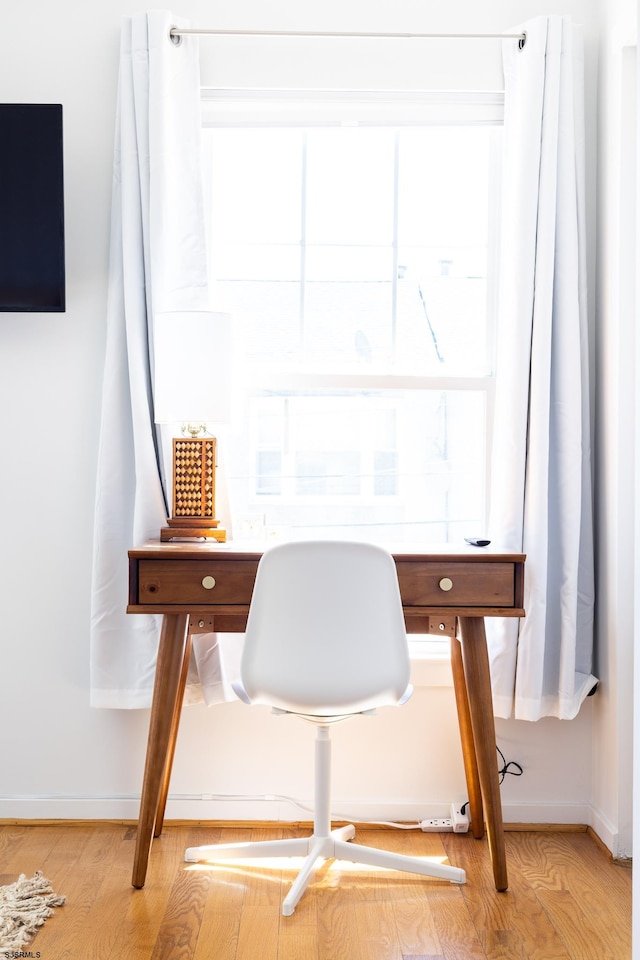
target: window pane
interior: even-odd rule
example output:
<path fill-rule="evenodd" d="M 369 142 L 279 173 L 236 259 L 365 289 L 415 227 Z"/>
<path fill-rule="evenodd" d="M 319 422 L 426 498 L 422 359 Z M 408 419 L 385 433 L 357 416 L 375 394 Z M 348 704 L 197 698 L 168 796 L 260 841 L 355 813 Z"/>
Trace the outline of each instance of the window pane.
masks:
<path fill-rule="evenodd" d="M 215 129 L 203 130 L 203 136 L 209 139 L 211 162 L 211 216 L 213 231 L 220 232 L 226 243 L 299 243 L 301 231 L 301 193 L 303 132 L 295 129 Z"/>
<path fill-rule="evenodd" d="M 289 536 L 354 535 L 380 541 L 460 540 L 483 527 L 485 456 L 485 397 L 477 391 L 402 391 L 389 395 L 382 391 L 364 393 L 353 390 L 339 393 L 255 395 L 246 405 L 247 426 L 230 439 L 231 487 L 234 522 L 238 529 L 249 529 L 254 518 L 261 517 L 267 526 L 286 530 Z M 254 447 L 269 446 L 269 458 L 257 458 Z M 281 487 L 269 482 L 281 465 Z M 259 476 L 252 473 L 251 464 L 258 464 L 266 472 Z"/>
<path fill-rule="evenodd" d="M 223 284 L 225 309 L 233 314 L 238 339 L 248 360 L 270 360 L 276 358 L 286 361 L 299 358 L 301 339 L 300 316 L 300 287 L 298 283 L 277 282 L 238 282 L 228 281 Z"/>
<path fill-rule="evenodd" d="M 394 141 L 392 131 L 359 127 L 315 130 L 309 130 L 307 144 L 307 174 L 306 239 L 311 244 L 391 244 L 393 235 L 393 189 Z"/>
<path fill-rule="evenodd" d="M 397 454 L 393 451 L 379 452 L 374 452 L 374 493 L 379 496 L 391 496 L 396 495 L 398 491 L 397 478 Z"/>
<path fill-rule="evenodd" d="M 280 451 L 257 451 L 256 458 L 256 492 L 261 495 L 279 495 L 282 491 L 281 479 L 282 463 L 282 457 Z"/>
<path fill-rule="evenodd" d="M 301 451 L 295 457 L 296 471 L 296 494 L 300 496 L 334 496 L 353 497 L 360 494 L 360 476 L 361 470 L 359 454 L 355 451 L 322 450 L 314 452 Z"/>
<path fill-rule="evenodd" d="M 427 128 L 403 130 L 400 141 L 399 205 L 398 216 L 398 238 L 401 245 L 469 247 L 486 245 L 488 208 L 487 193 L 491 129 L 482 127 L 432 127 Z"/>
<path fill-rule="evenodd" d="M 255 281 L 300 282 L 300 245 L 292 245 L 269 243 L 252 244 L 248 243 L 221 243 L 213 247 L 212 254 L 212 262 L 216 277 L 220 283 L 243 281 Z"/>
<path fill-rule="evenodd" d="M 487 285 L 485 276 L 457 275 L 454 269 L 455 261 L 441 261 L 441 273 L 434 275 L 420 271 L 415 265 L 427 259 L 427 252 L 418 248 L 401 251 L 402 261 L 410 265 L 398 283 L 397 303 L 398 318 L 396 348 L 399 365 L 416 373 L 439 375 L 487 375 L 490 371 L 487 330 Z"/>
<path fill-rule="evenodd" d="M 311 247 L 307 253 L 307 282 L 305 290 L 304 319 L 306 357 L 316 365 L 321 362 L 334 370 L 354 370 L 373 363 L 388 370 L 392 347 L 392 285 L 391 281 L 392 263 L 391 251 L 377 248 Z"/>

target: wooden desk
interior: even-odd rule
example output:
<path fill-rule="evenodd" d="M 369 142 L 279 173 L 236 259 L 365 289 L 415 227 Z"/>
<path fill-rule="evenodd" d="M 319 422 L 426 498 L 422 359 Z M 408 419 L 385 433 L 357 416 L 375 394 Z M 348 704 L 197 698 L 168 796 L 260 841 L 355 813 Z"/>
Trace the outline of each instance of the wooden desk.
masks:
<path fill-rule="evenodd" d="M 496 889 L 504 892 L 508 885 L 504 843 L 491 687 L 484 623 L 484 616 L 523 617 L 524 555 L 501 552 L 491 548 L 406 547 L 392 550 L 396 564 L 408 633 L 427 633 L 450 636 L 454 685 L 469 800 L 473 836 L 483 838 L 485 815 Z M 232 543 L 180 542 L 161 543 L 153 541 L 129 552 L 129 613 L 155 613 L 164 614 L 158 654 L 132 881 L 135 888 L 144 886 L 152 838 L 161 834 L 190 655 L 192 634 L 199 631 L 244 632 L 256 571 L 263 550 Z"/>

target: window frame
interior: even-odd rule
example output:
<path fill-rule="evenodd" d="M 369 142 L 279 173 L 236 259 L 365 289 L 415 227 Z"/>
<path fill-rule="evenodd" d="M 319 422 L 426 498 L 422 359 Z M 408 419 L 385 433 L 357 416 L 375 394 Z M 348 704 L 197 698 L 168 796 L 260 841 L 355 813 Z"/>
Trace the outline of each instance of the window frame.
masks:
<path fill-rule="evenodd" d="M 503 126 L 504 96 L 502 91 L 477 92 L 437 91 L 398 91 L 274 90 L 203 88 L 201 99 L 203 129 L 211 127 L 248 127 L 379 126 L 399 128 L 407 126 Z M 265 364 L 251 370 L 251 390 L 300 391 L 316 390 L 417 391 L 432 390 L 481 391 L 486 397 L 485 476 L 485 511 L 491 466 L 490 456 L 495 399 L 495 322 L 489 325 L 488 355 L 492 359 L 486 376 L 423 376 L 411 374 L 290 372 Z M 490 205 L 491 221 L 489 229 L 490 257 L 497 263 L 500 209 L 498 184 L 501 176 L 498 151 L 494 151 L 496 163 L 492 166 L 493 180 L 489 188 L 497 202 Z M 412 656 L 419 660 L 448 657 L 443 644 L 448 640 L 427 636 L 422 640 L 411 636 Z M 497 291 L 495 282 L 488 286 L 487 309 L 496 314 Z M 209 201 L 205 177 L 205 203 Z"/>

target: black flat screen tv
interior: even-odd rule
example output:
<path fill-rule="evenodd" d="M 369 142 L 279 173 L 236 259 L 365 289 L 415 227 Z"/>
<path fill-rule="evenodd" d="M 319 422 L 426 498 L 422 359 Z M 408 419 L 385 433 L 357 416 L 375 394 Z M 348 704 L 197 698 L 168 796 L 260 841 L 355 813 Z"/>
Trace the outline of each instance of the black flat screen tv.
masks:
<path fill-rule="evenodd" d="M 61 312 L 65 310 L 65 263 L 62 106 L 58 104 L 0 104 L 0 311 Z"/>

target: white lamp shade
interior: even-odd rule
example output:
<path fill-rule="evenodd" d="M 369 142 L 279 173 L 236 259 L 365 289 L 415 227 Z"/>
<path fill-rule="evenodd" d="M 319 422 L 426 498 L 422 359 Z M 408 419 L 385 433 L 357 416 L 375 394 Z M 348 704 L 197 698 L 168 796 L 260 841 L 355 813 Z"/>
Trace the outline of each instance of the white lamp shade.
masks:
<path fill-rule="evenodd" d="M 225 423 L 231 420 L 232 392 L 233 343 L 231 315 L 225 313 L 198 311 L 175 311 L 155 314 L 154 321 L 154 418 L 156 423 L 193 422 Z"/>

